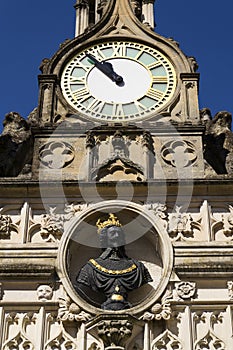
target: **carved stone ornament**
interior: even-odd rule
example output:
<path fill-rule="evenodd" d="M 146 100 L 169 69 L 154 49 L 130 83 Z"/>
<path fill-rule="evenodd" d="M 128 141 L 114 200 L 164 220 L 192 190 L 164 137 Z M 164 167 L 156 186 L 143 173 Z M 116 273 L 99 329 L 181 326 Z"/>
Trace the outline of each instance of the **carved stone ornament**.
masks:
<path fill-rule="evenodd" d="M 134 330 L 134 334 L 141 330 L 143 326 L 143 322 L 127 314 L 122 315 L 112 314 L 103 314 L 98 316 L 88 323 L 86 325 L 87 332 L 91 334 L 96 337 L 96 336 L 102 340 L 105 349 L 124 349 L 128 340 L 131 338 L 133 332 Z"/>
<path fill-rule="evenodd" d="M 73 161 L 75 152 L 72 146 L 66 142 L 54 142 L 54 141 L 48 143 L 41 147 L 40 151 L 39 152 L 39 158 L 42 164 L 47 167 L 53 169 L 61 169 L 67 166 Z"/>
<path fill-rule="evenodd" d="M 175 212 L 174 212 L 169 215 L 168 230 L 169 235 L 174 241 L 183 240 L 183 241 L 187 240 L 187 238 L 193 237 L 193 232 L 192 219 L 190 214 L 181 212 L 181 208 L 180 206 L 176 206 L 175 208 Z"/>
<path fill-rule="evenodd" d="M 0 238 L 2 239 L 6 238 L 10 238 L 11 227 L 12 221 L 10 216 L 8 215 L 1 215 L 0 213 Z"/>
<path fill-rule="evenodd" d="M 173 298 L 172 291 L 168 289 L 165 293 L 162 299 L 161 298 L 161 303 L 157 303 L 152 307 L 150 311 L 147 311 L 139 318 L 145 321 L 157 320 L 157 321 L 162 319 L 167 320 L 169 320 L 171 317 L 172 311 L 170 302 Z"/>
<path fill-rule="evenodd" d="M 43 215 L 40 222 L 41 228 L 40 233 L 42 238 L 47 242 L 55 242 L 60 241 L 62 235 L 64 231 L 64 224 L 72 219 L 76 214 L 84 209 L 89 205 L 87 204 L 76 204 L 73 203 L 69 204 L 65 204 L 64 212 L 62 213 L 57 213 L 57 208 L 55 207 L 49 207 L 49 213 Z"/>
<path fill-rule="evenodd" d="M 233 206 L 229 205 L 229 209 L 230 213 L 227 215 L 223 216 L 223 232 L 227 237 L 232 238 L 233 234 Z"/>
<path fill-rule="evenodd" d="M 132 334 L 133 324 L 126 319 L 127 320 L 111 320 L 103 321 L 98 324 L 98 335 L 104 343 L 105 347 L 114 346 L 120 346 L 124 347 L 126 341 L 130 338 Z"/>
<path fill-rule="evenodd" d="M 118 156 L 113 156 L 97 167 L 92 170 L 92 179 L 98 181 L 108 181 L 106 180 L 115 181 L 130 180 L 134 181 L 138 181 L 140 182 L 145 181 L 144 173 L 143 169 L 140 165 L 133 162 L 127 158 L 122 157 Z"/>
<path fill-rule="evenodd" d="M 167 226 L 167 214 L 166 209 L 167 209 L 165 204 L 159 203 L 148 202 L 144 204 L 144 207 L 152 211 L 156 218 L 156 219 L 160 221 L 162 225 L 166 228 Z"/>
<path fill-rule="evenodd" d="M 4 293 L 4 291 L 2 283 L 0 283 L 0 300 L 2 300 Z"/>
<path fill-rule="evenodd" d="M 84 312 L 77 304 L 73 302 L 69 296 L 64 292 L 63 291 L 63 295 L 59 297 L 59 299 L 58 320 L 59 320 L 63 322 L 71 322 L 75 321 L 80 323 L 89 321 L 92 317 L 91 314 Z"/>
<path fill-rule="evenodd" d="M 228 295 L 230 300 L 233 300 L 233 281 L 228 281 L 227 283 L 228 291 Z"/>
<path fill-rule="evenodd" d="M 161 156 L 164 161 L 164 162 L 173 167 L 176 167 L 180 169 L 183 168 L 187 167 L 195 163 L 197 156 L 196 150 L 194 144 L 189 141 L 179 140 L 173 140 L 168 142 L 162 147 L 161 152 Z"/>
<path fill-rule="evenodd" d="M 49 211 L 51 213 L 43 215 L 42 219 L 41 220 L 41 229 L 40 233 L 43 239 L 47 242 L 55 241 L 60 240 L 61 237 L 63 232 L 64 227 L 64 223 L 60 214 L 56 214 L 56 208 L 51 208 L 50 206 Z"/>
<path fill-rule="evenodd" d="M 9 331 L 9 326 L 14 324 L 15 328 L 15 332 L 13 333 L 9 332 L 9 337 L 6 341 L 3 342 L 2 347 L 3 350 L 9 350 L 20 349 L 25 350 L 23 349 L 34 350 L 35 348 L 35 344 L 33 344 L 27 331 L 30 326 L 36 324 L 37 316 L 37 314 L 32 312 L 25 313 L 21 313 L 11 312 L 6 315 L 6 320 L 8 331 Z"/>
<path fill-rule="evenodd" d="M 38 285 L 37 292 L 37 296 L 39 301 L 45 302 L 51 300 L 53 295 L 53 290 L 51 286 L 47 285 L 40 285 L 39 287 Z"/>
<path fill-rule="evenodd" d="M 182 350 L 184 349 L 178 337 L 175 335 L 169 330 L 166 330 L 154 340 L 152 344 L 152 350 L 158 350 L 162 349 L 171 350 Z"/>
<path fill-rule="evenodd" d="M 213 350 L 217 349 L 220 350 L 225 350 L 226 348 L 224 342 L 217 337 L 214 333 L 213 331 L 209 330 L 208 332 L 203 338 L 196 342 L 195 349 L 196 350 L 208 349 Z"/>
<path fill-rule="evenodd" d="M 195 282 L 181 281 L 183 282 L 179 282 L 175 283 L 175 290 L 178 297 L 185 300 L 188 299 L 189 299 L 195 295 L 196 291 L 196 284 Z"/>

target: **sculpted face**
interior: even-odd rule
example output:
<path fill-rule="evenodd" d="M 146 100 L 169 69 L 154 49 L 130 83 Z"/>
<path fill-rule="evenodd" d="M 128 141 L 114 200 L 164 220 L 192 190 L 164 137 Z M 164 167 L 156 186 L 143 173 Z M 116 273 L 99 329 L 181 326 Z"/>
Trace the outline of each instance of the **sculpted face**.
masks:
<path fill-rule="evenodd" d="M 37 293 L 38 299 L 42 301 L 51 300 L 53 292 L 51 287 L 48 285 L 40 285 L 37 289 Z"/>
<path fill-rule="evenodd" d="M 110 247 L 118 247 L 124 245 L 124 234 L 121 228 L 116 226 L 112 226 L 107 229 L 107 246 Z"/>

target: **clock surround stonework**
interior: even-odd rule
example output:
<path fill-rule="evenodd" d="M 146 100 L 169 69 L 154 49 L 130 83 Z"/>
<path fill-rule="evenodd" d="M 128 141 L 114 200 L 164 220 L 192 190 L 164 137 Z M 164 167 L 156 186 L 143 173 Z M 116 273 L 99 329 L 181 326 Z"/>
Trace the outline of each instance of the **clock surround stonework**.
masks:
<path fill-rule="evenodd" d="M 233 283 L 232 279 L 233 231 L 232 165 L 233 153 L 231 125 L 231 114 L 224 110 L 212 117 L 208 108 L 198 111 L 198 87 L 199 75 L 195 58 L 184 55 L 176 41 L 163 37 L 154 31 L 154 1 L 110 0 L 76 1 L 76 38 L 64 42 L 52 58 L 43 60 L 39 77 L 39 99 L 37 108 L 25 119 L 15 112 L 6 114 L 2 139 L 0 238 L 0 346 L 1 350 L 50 349 L 118 349 L 169 350 L 232 349 L 232 315 Z M 144 264 L 154 280 L 129 293 L 130 309 L 117 311 L 101 310 L 98 298 L 90 293 L 84 299 L 74 288 L 76 274 L 89 259 L 99 257 L 100 251 L 96 223 L 101 216 L 113 213 L 120 219 L 125 231 L 125 249 L 128 256 Z M 122 69 L 126 63 L 128 71 L 138 69 L 139 81 L 135 72 L 135 87 L 145 80 L 143 87 L 135 90 L 132 77 Z M 86 53 L 90 53 L 102 66 L 100 70 L 91 62 L 87 63 Z M 124 85 L 118 87 L 112 73 L 122 76 Z M 104 81 L 115 88 L 100 89 Z"/>

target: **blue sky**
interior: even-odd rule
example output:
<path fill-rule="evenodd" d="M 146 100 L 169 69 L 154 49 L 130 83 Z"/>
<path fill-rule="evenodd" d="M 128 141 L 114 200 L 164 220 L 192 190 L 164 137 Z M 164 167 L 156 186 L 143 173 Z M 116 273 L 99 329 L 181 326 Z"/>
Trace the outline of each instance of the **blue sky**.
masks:
<path fill-rule="evenodd" d="M 16 111 L 26 118 L 30 112 L 37 106 L 38 92 L 37 75 L 40 73 L 38 68 L 42 59 L 53 55 L 64 40 L 74 36 L 74 27 L 75 11 L 73 7 L 75 0 L 42 0 L 38 1 L 20 0 L 2 1 L 0 3 L 0 34 L 1 46 L 0 65 L 1 69 L 0 88 L 0 123 L 7 112 Z M 209 107 L 213 115 L 220 110 L 227 110 L 233 114 L 233 23 L 232 19 L 233 7 L 233 0 L 214 1 L 210 0 L 198 0 L 194 1 L 182 0 L 157 0 L 155 5 L 156 31 L 166 37 L 172 37 L 179 42 L 182 50 L 189 56 L 195 56 L 199 65 L 198 71 L 201 75 L 199 100 L 200 108 Z"/>

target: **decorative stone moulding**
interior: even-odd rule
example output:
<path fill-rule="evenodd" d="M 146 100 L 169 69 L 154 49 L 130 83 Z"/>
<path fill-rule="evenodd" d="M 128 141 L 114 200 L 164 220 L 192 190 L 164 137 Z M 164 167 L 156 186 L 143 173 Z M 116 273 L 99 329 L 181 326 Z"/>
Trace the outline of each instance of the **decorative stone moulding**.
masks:
<path fill-rule="evenodd" d="M 163 294 L 168 284 L 172 270 L 173 264 L 173 252 L 171 242 L 164 226 L 156 218 L 152 211 L 141 205 L 132 202 L 119 200 L 110 200 L 94 204 L 81 211 L 70 223 L 63 235 L 59 246 L 57 262 L 57 271 L 63 285 L 64 289 L 71 300 L 83 310 L 88 313 L 95 315 L 111 312 L 100 308 L 100 303 L 91 296 L 86 295 L 85 299 L 79 295 L 75 288 L 76 277 L 81 268 L 90 259 L 97 256 L 100 252 L 96 223 L 98 219 L 110 213 L 114 213 L 120 221 L 125 234 L 126 247 L 126 252 L 129 257 L 141 261 L 148 269 L 152 277 L 153 281 L 129 293 L 129 297 L 130 301 L 133 306 L 127 309 L 127 313 L 133 315 L 138 315 L 144 312 L 153 306 Z M 114 311 L 118 314 L 124 314 L 126 310 Z"/>

